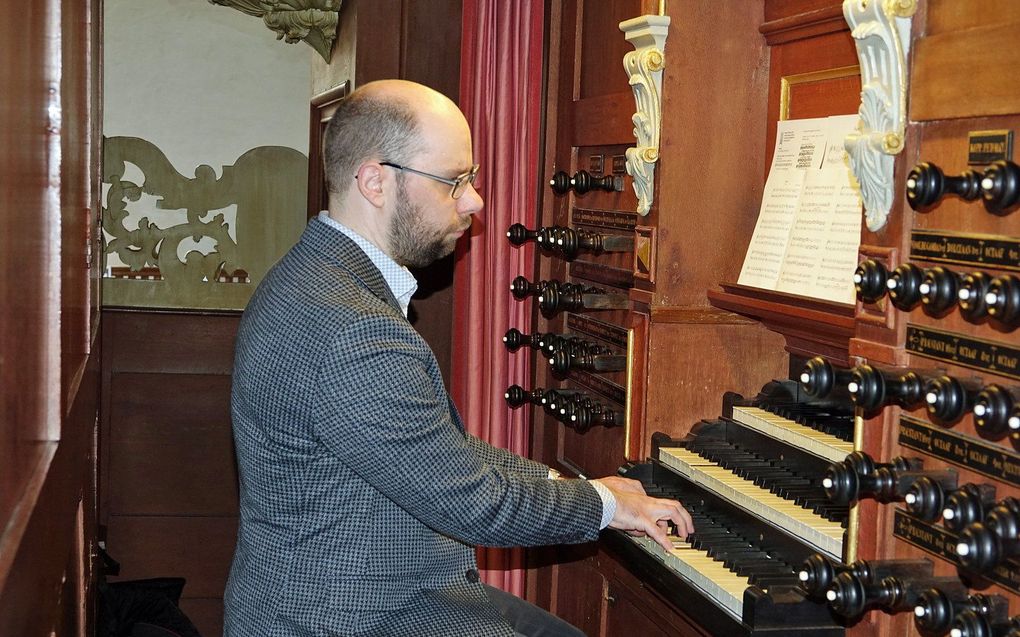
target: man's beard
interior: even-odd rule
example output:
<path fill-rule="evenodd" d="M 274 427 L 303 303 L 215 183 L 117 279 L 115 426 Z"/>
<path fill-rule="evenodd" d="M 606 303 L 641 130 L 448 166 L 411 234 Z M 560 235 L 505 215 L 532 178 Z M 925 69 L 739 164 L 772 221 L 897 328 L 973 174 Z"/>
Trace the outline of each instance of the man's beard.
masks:
<path fill-rule="evenodd" d="M 404 185 L 401 180 L 397 188 L 398 203 L 389 230 L 389 241 L 393 259 L 401 265 L 414 268 L 424 267 L 452 253 L 456 246 L 457 236 L 449 236 L 450 227 L 438 231 L 427 225 L 420 205 L 412 204 L 407 195 Z"/>

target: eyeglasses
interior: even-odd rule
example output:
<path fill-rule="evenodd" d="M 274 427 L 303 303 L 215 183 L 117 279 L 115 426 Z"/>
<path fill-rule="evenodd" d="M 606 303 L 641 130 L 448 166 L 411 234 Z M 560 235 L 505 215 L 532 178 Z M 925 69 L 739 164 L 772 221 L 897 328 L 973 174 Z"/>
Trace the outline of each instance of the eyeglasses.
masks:
<path fill-rule="evenodd" d="M 453 178 L 446 178 L 382 160 L 381 165 L 391 167 L 401 171 L 405 171 L 419 175 L 451 186 L 450 196 L 454 199 L 458 199 L 463 193 L 466 186 L 474 184 L 479 170 L 479 165 L 475 164 L 470 170 Z"/>

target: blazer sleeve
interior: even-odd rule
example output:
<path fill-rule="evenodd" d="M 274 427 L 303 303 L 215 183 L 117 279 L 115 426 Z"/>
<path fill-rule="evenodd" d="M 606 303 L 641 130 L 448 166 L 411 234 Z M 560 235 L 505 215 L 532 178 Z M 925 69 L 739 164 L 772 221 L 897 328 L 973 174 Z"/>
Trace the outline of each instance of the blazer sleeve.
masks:
<path fill-rule="evenodd" d="M 313 411 L 315 433 L 325 446 L 362 479 L 428 527 L 467 543 L 494 546 L 527 546 L 596 540 L 602 516 L 602 500 L 591 485 L 581 480 L 548 480 L 527 463 L 525 472 L 508 471 L 515 462 L 466 435 L 453 416 L 430 349 L 409 325 L 385 315 L 366 315 L 339 329 L 319 368 Z M 485 455 L 497 460 L 496 464 L 484 461 Z"/>
<path fill-rule="evenodd" d="M 500 468 L 504 471 L 535 478 L 548 478 L 549 466 L 523 457 L 508 450 L 494 446 L 470 434 L 466 434 L 469 446 L 482 461 Z"/>

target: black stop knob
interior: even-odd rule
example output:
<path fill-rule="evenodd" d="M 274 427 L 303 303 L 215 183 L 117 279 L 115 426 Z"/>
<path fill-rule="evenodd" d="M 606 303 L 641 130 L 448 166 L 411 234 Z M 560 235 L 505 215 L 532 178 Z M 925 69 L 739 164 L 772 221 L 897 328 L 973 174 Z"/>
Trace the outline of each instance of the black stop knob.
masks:
<path fill-rule="evenodd" d="M 801 588 L 811 597 L 821 597 L 829 587 L 836 575 L 849 569 L 845 564 L 836 564 L 824 556 L 816 553 L 806 559 L 798 573 L 798 577 Z"/>
<path fill-rule="evenodd" d="M 583 169 L 576 172 L 571 180 L 571 184 L 576 194 L 582 195 L 592 190 L 601 190 L 609 192 L 615 191 L 614 176 L 608 175 L 601 177 L 595 177 Z"/>
<path fill-rule="evenodd" d="M 968 609 L 961 612 L 952 620 L 950 634 L 954 637 L 1010 637 L 1014 636 L 1013 623 L 998 617 L 994 617 Z"/>
<path fill-rule="evenodd" d="M 564 376 L 574 369 L 583 370 L 588 370 L 591 366 L 591 355 L 586 352 L 579 352 L 574 354 L 564 349 L 562 349 L 554 354 L 549 360 L 553 373 L 559 376 Z"/>
<path fill-rule="evenodd" d="M 988 314 L 998 323 L 1010 329 L 1015 328 L 1020 321 L 1020 279 L 1012 275 L 1004 275 L 993 278 L 990 282 L 985 297 Z"/>
<path fill-rule="evenodd" d="M 923 395 L 923 379 L 912 370 L 899 375 L 880 371 L 869 365 L 861 365 L 853 369 L 847 387 L 853 402 L 865 410 L 870 411 L 894 402 L 906 408 L 912 408 L 919 404 Z"/>
<path fill-rule="evenodd" d="M 510 243 L 516 246 L 522 245 L 527 241 L 537 239 L 539 231 L 535 230 L 531 230 L 519 223 L 513 223 L 508 229 L 506 234 Z"/>
<path fill-rule="evenodd" d="M 877 464 L 867 453 L 856 451 L 847 456 L 844 461 L 831 464 L 826 470 L 822 485 L 829 499 L 838 504 L 848 504 L 857 500 L 864 496 L 874 496 L 880 499 L 888 499 L 894 497 L 898 474 L 907 471 L 921 469 L 921 460 L 913 458 L 896 457 L 888 463 Z"/>
<path fill-rule="evenodd" d="M 540 404 L 545 390 L 539 388 L 529 391 L 515 384 L 509 387 L 505 392 L 504 397 L 508 405 L 512 408 L 517 408 L 529 403 L 534 404 Z"/>
<path fill-rule="evenodd" d="M 541 349 L 543 339 L 548 335 L 540 334 L 525 334 L 514 328 L 510 328 L 505 334 L 502 340 L 509 351 L 514 352 L 525 345 L 536 350 Z"/>
<path fill-rule="evenodd" d="M 989 166 L 984 172 L 980 181 L 981 194 L 986 210 L 997 215 L 1005 215 L 1012 211 L 1020 200 L 1020 166 L 1008 160 L 998 160 Z"/>
<path fill-rule="evenodd" d="M 1001 611 L 1004 598 L 996 599 L 990 596 L 981 594 L 971 595 L 961 594 L 957 589 L 947 590 L 939 588 L 932 588 L 920 594 L 914 611 L 915 617 L 915 625 L 924 637 L 940 637 L 949 631 L 956 616 L 966 611 L 972 611 L 979 614 L 988 615 L 995 611 Z"/>
<path fill-rule="evenodd" d="M 799 378 L 802 387 L 807 394 L 813 397 L 822 398 L 830 394 L 836 386 L 845 386 L 851 377 L 850 370 L 845 368 L 834 368 L 824 357 L 814 357 L 807 362 Z"/>
<path fill-rule="evenodd" d="M 945 507 L 942 512 L 943 524 L 948 530 L 958 533 L 968 526 L 983 519 L 987 511 L 994 505 L 995 497 L 995 487 L 990 485 L 965 484 L 947 496 Z"/>
<path fill-rule="evenodd" d="M 886 293 L 887 288 L 888 272 L 882 263 L 874 259 L 866 259 L 859 264 L 853 276 L 854 285 L 858 296 L 863 302 L 874 303 L 881 299 Z"/>
<path fill-rule="evenodd" d="M 944 374 L 928 382 L 925 389 L 925 401 L 930 420 L 941 426 L 951 426 L 960 420 L 964 415 L 970 411 L 979 389 L 972 383 L 962 381 Z"/>
<path fill-rule="evenodd" d="M 921 301 L 920 285 L 924 275 L 921 269 L 910 263 L 904 263 L 896 267 L 887 280 L 888 295 L 894 306 L 903 311 L 909 311 L 918 305 Z"/>
<path fill-rule="evenodd" d="M 978 573 L 986 573 L 1006 559 L 1015 554 L 1020 545 L 1020 501 L 1014 498 L 1008 497 L 990 511 L 982 522 L 975 522 L 966 527 L 959 535 L 956 551 L 960 564 L 966 569 Z"/>
<path fill-rule="evenodd" d="M 922 162 L 913 168 L 908 174 L 906 182 L 906 194 L 909 205 L 917 211 L 932 205 L 940 199 L 947 193 L 953 193 L 965 200 L 975 200 L 981 193 L 981 178 L 975 171 L 967 170 L 958 177 L 946 177 L 941 169 L 932 162 Z"/>
<path fill-rule="evenodd" d="M 951 309 L 958 299 L 959 275 L 941 266 L 937 266 L 925 271 L 924 275 L 918 289 L 921 294 L 921 299 L 926 313 L 936 316 L 942 316 Z"/>
<path fill-rule="evenodd" d="M 945 505 L 946 493 L 941 483 L 928 476 L 922 476 L 910 486 L 904 498 L 907 510 L 916 517 L 928 522 L 936 522 L 941 516 Z"/>
<path fill-rule="evenodd" d="M 1000 439 L 1012 431 L 1020 431 L 1020 404 L 1013 392 L 1001 386 L 993 384 L 985 388 L 976 396 L 972 410 L 974 417 L 975 427 L 980 436 L 994 440 Z"/>
<path fill-rule="evenodd" d="M 549 184 L 554 192 L 559 195 L 567 193 L 571 187 L 571 181 L 570 177 L 566 172 L 561 170 L 556 172 L 550 180 Z"/>
<path fill-rule="evenodd" d="M 967 274 L 962 278 L 958 292 L 958 303 L 961 315 L 969 322 L 979 322 L 988 316 L 986 298 L 991 277 L 983 272 L 977 271 Z"/>
<path fill-rule="evenodd" d="M 523 300 L 531 296 L 537 296 L 551 283 L 555 282 L 540 281 L 534 284 L 530 282 L 523 276 L 517 276 L 511 281 L 510 290 L 513 297 L 518 300 Z"/>

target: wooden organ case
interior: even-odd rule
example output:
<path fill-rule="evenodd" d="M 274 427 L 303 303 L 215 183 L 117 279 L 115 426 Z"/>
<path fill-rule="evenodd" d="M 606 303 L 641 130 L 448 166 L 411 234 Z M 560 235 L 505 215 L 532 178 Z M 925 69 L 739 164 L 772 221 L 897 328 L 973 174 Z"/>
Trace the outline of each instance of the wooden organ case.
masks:
<path fill-rule="evenodd" d="M 537 242 L 536 269 L 515 279 L 512 294 L 535 307 L 533 324 L 507 327 L 506 346 L 536 360 L 534 376 L 507 390 L 510 407 L 534 409 L 533 455 L 568 474 L 598 477 L 621 469 L 700 511 L 699 531 L 726 530 L 722 539 L 705 539 L 710 560 L 682 566 L 613 531 L 597 546 L 531 551 L 528 596 L 594 636 L 630 634 L 725 635 L 943 635 L 1012 635 L 1008 620 L 1020 606 L 1020 508 L 1020 422 L 1020 340 L 1020 217 L 1011 136 L 1020 121 L 1020 6 L 1010 0 L 977 3 L 940 0 L 898 3 L 913 14 L 908 112 L 904 147 L 895 157 L 892 209 L 883 229 L 862 231 L 856 307 L 735 285 L 754 225 L 779 120 L 856 113 L 862 94 L 857 52 L 840 3 L 834 0 L 672 1 L 662 84 L 662 119 L 653 204 L 647 216 L 634 213 L 638 203 L 626 165 L 626 150 L 634 145 L 634 98 L 621 62 L 630 49 L 618 24 L 663 8 L 651 0 L 554 0 L 549 3 L 548 103 L 541 219 L 536 227 L 513 226 L 507 232 L 511 243 Z M 762 514 L 756 507 L 770 498 L 691 489 L 730 480 L 723 470 L 733 472 L 824 520 L 818 528 L 800 523 L 801 511 Z M 753 545 L 751 562 L 735 567 L 726 556 L 732 543 Z M 720 564 L 745 578 L 734 583 L 714 574 Z M 961 514 L 948 526 L 941 515 L 950 500 Z"/>

